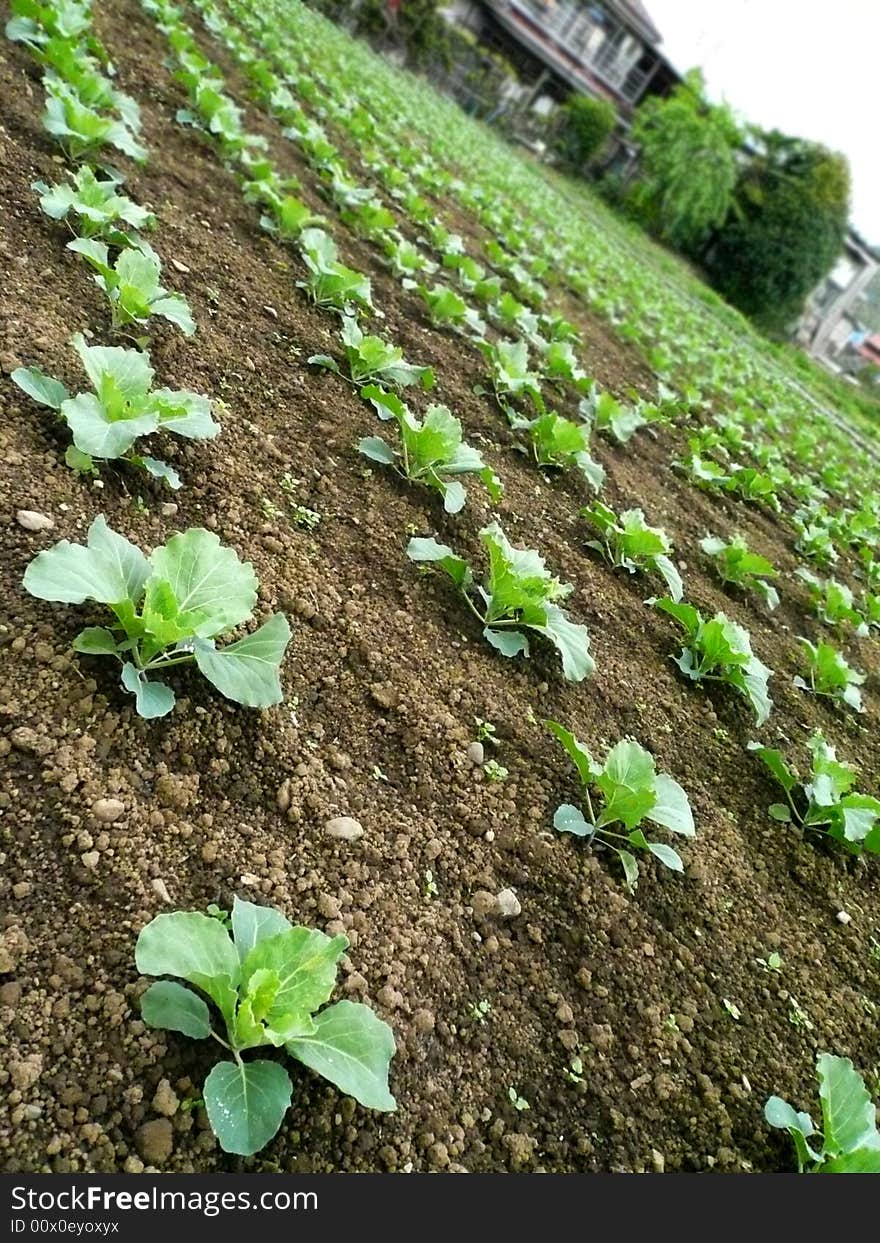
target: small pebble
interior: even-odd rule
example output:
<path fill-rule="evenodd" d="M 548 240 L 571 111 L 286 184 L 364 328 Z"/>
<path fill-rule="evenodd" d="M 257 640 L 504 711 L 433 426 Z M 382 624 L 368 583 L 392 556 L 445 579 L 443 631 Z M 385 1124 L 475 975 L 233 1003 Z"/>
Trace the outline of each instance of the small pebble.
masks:
<path fill-rule="evenodd" d="M 334 818 L 326 822 L 324 826 L 327 835 L 340 840 L 353 841 L 363 836 L 364 830 L 360 822 L 351 817 L 344 816 Z"/>
<path fill-rule="evenodd" d="M 26 530 L 36 532 L 51 529 L 55 526 L 53 518 L 36 511 L 20 509 L 16 513 L 16 519 L 19 525 Z"/>
<path fill-rule="evenodd" d="M 836 918 L 839 923 L 846 926 L 852 922 L 852 917 L 848 912 L 841 910 L 837 912 Z"/>

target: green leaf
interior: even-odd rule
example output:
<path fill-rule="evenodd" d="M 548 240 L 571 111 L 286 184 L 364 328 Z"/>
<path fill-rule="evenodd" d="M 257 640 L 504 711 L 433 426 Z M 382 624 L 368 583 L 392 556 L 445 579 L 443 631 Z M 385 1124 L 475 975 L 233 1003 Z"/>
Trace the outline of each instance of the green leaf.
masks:
<path fill-rule="evenodd" d="M 196 325 L 191 313 L 188 303 L 184 297 L 177 294 L 162 297 L 150 302 L 150 313 L 161 316 L 181 329 L 185 336 L 193 336 L 196 330 Z"/>
<path fill-rule="evenodd" d="M 154 719 L 167 715 L 174 707 L 176 700 L 173 690 L 162 682 L 149 679 L 130 662 L 125 662 L 121 672 L 121 680 L 124 688 L 136 696 L 136 712 L 145 719 Z"/>
<path fill-rule="evenodd" d="M 210 1013 L 204 1000 L 189 989 L 173 981 L 159 980 L 150 985 L 141 998 L 141 1014 L 144 1021 L 151 1027 L 181 1032 L 194 1039 L 204 1039 L 211 1035 Z"/>
<path fill-rule="evenodd" d="M 346 936 L 328 937 L 319 931 L 301 927 L 295 927 L 257 942 L 241 964 L 241 979 L 244 989 L 255 971 L 265 969 L 277 972 L 279 983 L 274 1002 L 267 1018 L 269 1025 L 279 1030 L 293 1017 L 310 1014 L 327 1001 L 335 984 L 338 960 L 349 946 Z"/>
<path fill-rule="evenodd" d="M 876 1111 L 862 1079 L 849 1059 L 823 1053 L 817 1057 L 817 1071 L 823 1118 L 824 1150 L 833 1157 L 864 1148 L 880 1150 L 880 1137 L 876 1125 Z"/>
<path fill-rule="evenodd" d="M 93 522 L 88 532 L 86 547 L 63 540 L 50 549 L 39 553 L 29 564 L 24 576 L 24 586 L 29 593 L 41 599 L 79 604 L 89 599 L 108 604 L 118 604 L 125 601 L 137 602 L 149 575 L 149 564 L 140 550 L 108 526 L 101 514 Z"/>
<path fill-rule="evenodd" d="M 154 373 L 150 363 L 149 354 L 138 350 L 119 347 L 89 346 L 81 334 L 76 334 L 71 340 L 92 386 L 102 401 L 109 405 L 115 405 L 121 399 L 131 402 L 144 397 L 151 389 Z"/>
<path fill-rule="evenodd" d="M 639 873 L 639 866 L 636 857 L 629 851 L 618 849 L 617 853 L 624 870 L 625 880 L 626 885 L 629 891 L 633 892 L 637 886 Z"/>
<path fill-rule="evenodd" d="M 756 753 L 777 781 L 788 794 L 797 786 L 797 779 L 785 762 L 781 752 L 777 749 L 765 747 L 755 741 L 749 741 L 747 749 Z"/>
<path fill-rule="evenodd" d="M 275 1062 L 259 1060 L 246 1063 L 221 1062 L 214 1066 L 204 1082 L 203 1095 L 209 1122 L 223 1150 L 237 1155 L 248 1156 L 260 1151 L 278 1132 L 291 1100 L 292 1084 L 285 1069 Z"/>
<path fill-rule="evenodd" d="M 490 644 L 505 657 L 511 658 L 521 654 L 529 656 L 529 645 L 527 637 L 517 630 L 511 629 L 495 629 L 487 626 L 483 631 L 483 635 Z"/>
<path fill-rule="evenodd" d="M 602 767 L 595 762 L 586 748 L 571 732 L 555 721 L 547 719 L 544 723 L 547 728 L 560 742 L 576 767 L 582 783 L 587 788 L 602 771 Z"/>
<path fill-rule="evenodd" d="M 601 773 L 594 781 L 605 797 L 605 806 L 597 820 L 597 825 L 601 827 L 619 820 L 628 831 L 634 829 L 651 810 L 656 800 L 654 791 L 655 767 L 652 755 L 633 740 L 624 739 L 617 743 L 609 753 Z"/>
<path fill-rule="evenodd" d="M 46 375 L 37 367 L 25 368 L 21 367 L 14 370 L 10 375 L 10 379 L 24 392 L 39 403 L 57 411 L 70 394 L 62 383 Z"/>
<path fill-rule="evenodd" d="M 94 395 L 86 393 L 66 400 L 61 407 L 61 413 L 70 428 L 76 448 L 92 457 L 111 459 L 123 457 L 139 437 L 153 433 L 159 426 L 158 415 L 152 410 L 137 410 L 128 406 L 124 414 L 114 412 Z"/>
<path fill-rule="evenodd" d="M 775 820 L 782 823 L 790 823 L 792 819 L 792 815 L 791 810 L 787 804 L 779 803 L 773 803 L 768 808 L 768 814 Z"/>
<path fill-rule="evenodd" d="M 236 988 L 239 978 L 239 959 L 226 928 L 217 920 L 197 912 L 176 912 L 157 916 L 140 931 L 134 955 L 139 973 L 158 977 L 167 975 L 179 977 L 198 987 L 215 1001 L 226 1019 L 230 1021 L 237 1000 Z"/>
<path fill-rule="evenodd" d="M 233 938 L 239 958 L 242 962 L 254 947 L 260 942 L 290 929 L 292 925 L 282 913 L 272 908 L 258 905 L 241 899 L 236 895 L 233 900 L 232 921 Z"/>
<path fill-rule="evenodd" d="M 291 1040 L 285 1046 L 288 1052 L 367 1108 L 383 1111 L 394 1111 L 397 1103 L 388 1088 L 389 1063 L 396 1050 L 394 1036 L 389 1026 L 381 1020 L 365 1005 L 342 1000 L 314 1017 L 315 1030 L 312 1035 Z"/>
<path fill-rule="evenodd" d="M 278 612 L 256 631 L 233 643 L 218 649 L 206 639 L 196 638 L 194 642 L 194 657 L 199 670 L 225 697 L 249 707 L 264 708 L 281 702 L 283 696 L 280 680 L 280 665 L 290 638 L 290 627 L 284 614 Z"/>
<path fill-rule="evenodd" d="M 97 655 L 115 655 L 117 651 L 117 643 L 111 631 L 103 627 L 87 627 L 75 638 L 72 644 L 74 650 L 84 654 Z"/>
<path fill-rule="evenodd" d="M 257 579 L 250 563 L 242 563 L 232 548 L 223 546 L 215 533 L 202 528 L 193 528 L 173 536 L 165 544 L 154 549 L 149 559 L 154 575 L 170 585 L 180 613 L 200 612 L 205 618 L 195 626 L 193 633 L 202 638 L 212 638 L 239 624 L 249 617 L 256 601 Z"/>
<path fill-rule="evenodd" d="M 581 837 L 592 836 L 595 832 L 595 827 L 587 821 L 579 808 L 569 804 L 561 804 L 554 813 L 553 824 L 558 831 L 570 833 Z"/>
<path fill-rule="evenodd" d="M 696 835 L 692 812 L 686 792 L 669 774 L 661 773 L 656 775 L 654 782 L 655 803 L 648 813 L 648 819 L 676 833 L 689 837 Z"/>
<path fill-rule="evenodd" d="M 678 853 L 671 847 L 665 844 L 656 842 L 648 842 L 648 850 L 656 857 L 667 867 L 674 871 L 681 873 L 684 871 L 684 865 Z"/>
<path fill-rule="evenodd" d="M 394 450 L 380 437 L 365 437 L 360 440 L 357 447 L 359 453 L 368 458 L 384 465 L 394 465 L 397 456 Z"/>
<path fill-rule="evenodd" d="M 568 681 L 580 681 L 594 672 L 596 664 L 589 653 L 590 638 L 588 630 L 585 626 L 571 622 L 561 608 L 553 604 L 546 606 L 546 618 L 543 625 L 530 624 L 530 628 L 544 635 L 553 643 L 562 656 L 563 674 Z"/>
<path fill-rule="evenodd" d="M 409 542 L 406 550 L 408 558 L 417 562 L 436 562 L 448 574 L 459 587 L 465 587 L 470 580 L 471 574 L 467 561 L 455 555 L 451 548 L 431 538 L 413 537 Z"/>

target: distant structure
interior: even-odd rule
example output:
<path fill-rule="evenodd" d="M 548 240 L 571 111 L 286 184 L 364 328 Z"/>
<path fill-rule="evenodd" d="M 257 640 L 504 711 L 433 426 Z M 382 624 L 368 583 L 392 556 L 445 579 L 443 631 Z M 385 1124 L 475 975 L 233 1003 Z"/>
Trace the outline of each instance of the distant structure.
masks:
<path fill-rule="evenodd" d="M 859 304 L 868 286 L 880 270 L 880 255 L 863 240 L 855 230 L 849 229 L 843 251 L 829 274 L 809 297 L 795 332 L 795 340 L 817 359 L 833 365 L 835 358 L 866 335 L 859 317 Z"/>
<path fill-rule="evenodd" d="M 531 88 L 527 90 L 527 105 L 538 103 L 542 95 L 550 106 L 576 92 L 611 101 L 625 126 L 634 108 L 648 93 L 667 94 L 682 77 L 658 48 L 662 37 L 639 0 L 463 0 L 453 0 L 444 11 L 449 20 L 472 31 L 483 43 L 504 54 Z"/>

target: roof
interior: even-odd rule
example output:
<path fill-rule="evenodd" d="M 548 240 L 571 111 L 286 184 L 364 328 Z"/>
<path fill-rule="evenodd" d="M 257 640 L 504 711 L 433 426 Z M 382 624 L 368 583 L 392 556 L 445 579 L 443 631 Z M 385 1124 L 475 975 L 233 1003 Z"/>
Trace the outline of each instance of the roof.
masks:
<path fill-rule="evenodd" d="M 606 6 L 625 24 L 629 26 L 644 39 L 650 43 L 655 44 L 660 42 L 662 37 L 660 32 L 649 15 L 641 0 L 605 0 Z"/>

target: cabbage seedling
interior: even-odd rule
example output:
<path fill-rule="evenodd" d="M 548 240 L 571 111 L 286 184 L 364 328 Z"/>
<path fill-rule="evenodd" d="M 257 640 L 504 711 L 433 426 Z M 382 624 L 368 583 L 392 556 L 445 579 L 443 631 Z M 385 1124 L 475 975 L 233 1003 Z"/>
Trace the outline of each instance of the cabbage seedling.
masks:
<path fill-rule="evenodd" d="M 275 614 L 256 631 L 219 649 L 214 641 L 249 619 L 257 600 L 257 581 L 251 563 L 244 563 L 210 531 L 197 527 L 175 535 L 148 556 L 109 526 L 102 514 L 91 523 L 86 546 L 63 540 L 30 561 L 24 576 L 24 589 L 39 599 L 76 604 L 89 600 L 108 605 L 116 620 L 112 627 L 87 627 L 74 639 L 73 648 L 83 654 L 115 657 L 122 665 L 121 679 L 124 689 L 134 694 L 137 713 L 146 718 L 162 717 L 174 708 L 175 694 L 167 684 L 149 677 L 193 661 L 202 673 L 224 696 L 245 706 L 263 708 L 282 701 L 279 669 L 291 632 L 284 614 Z"/>
<path fill-rule="evenodd" d="M 154 374 L 148 353 L 119 347 L 88 346 L 80 333 L 71 338 L 94 391 L 71 397 L 63 384 L 45 374 L 38 368 L 17 368 L 10 376 L 17 386 L 38 402 L 58 412 L 72 432 L 78 470 L 92 470 L 93 459 L 123 459 L 168 482 L 173 489 L 181 486 L 177 473 L 163 461 L 131 453 L 136 441 L 159 430 L 168 431 L 190 439 L 211 439 L 221 430 L 212 417 L 212 400 L 186 390 L 152 389 Z"/>
<path fill-rule="evenodd" d="M 770 1126 L 788 1131 L 794 1144 L 799 1172 L 840 1173 L 880 1173 L 880 1135 L 876 1122 L 876 1110 L 862 1078 L 849 1059 L 821 1052 L 815 1061 L 823 1126 L 821 1133 L 817 1130 L 809 1114 L 797 1111 L 779 1096 L 771 1096 L 764 1106 L 764 1118 Z"/>
<path fill-rule="evenodd" d="M 53 220 L 67 220 L 70 215 L 77 217 L 77 230 L 80 236 L 87 238 L 97 237 L 114 246 L 129 247 L 132 241 L 119 225 L 124 225 L 138 230 L 152 227 L 155 223 L 155 215 L 119 192 L 120 178 L 110 175 L 101 180 L 89 166 L 83 166 L 69 175 L 71 181 L 50 186 L 41 181 L 33 182 L 31 188 L 40 194 L 40 206 L 43 212 Z"/>
<path fill-rule="evenodd" d="M 815 645 L 805 638 L 799 637 L 806 681 L 801 675 L 794 678 L 794 686 L 839 701 L 858 713 L 864 708 L 859 687 L 865 680 L 865 675 L 852 668 L 841 653 L 831 645 L 821 642 Z"/>
<path fill-rule="evenodd" d="M 224 1151 L 246 1157 L 260 1150 L 276 1136 L 291 1101 L 292 1084 L 286 1068 L 277 1060 L 243 1058 L 244 1052 L 261 1047 L 281 1049 L 369 1109 L 391 1112 L 397 1105 L 388 1088 L 389 1064 L 396 1051 L 392 1030 L 366 1005 L 345 1000 L 322 1009 L 335 988 L 338 961 L 350 945 L 346 936 L 329 937 L 319 931 L 291 924 L 281 912 L 234 897 L 230 931 L 216 919 L 198 912 L 159 914 L 139 932 L 135 953 L 137 969 L 144 975 L 175 978 L 154 980 L 141 997 L 142 1020 L 150 1027 L 178 1032 L 197 1040 L 213 1039 L 232 1056 L 214 1065 L 203 1085 L 203 1098 L 210 1125 Z"/>
<path fill-rule="evenodd" d="M 768 810 L 771 818 L 784 823 L 794 823 L 805 833 L 818 833 L 843 843 L 854 855 L 866 850 L 871 853 L 880 853 L 880 800 L 853 790 L 857 777 L 856 770 L 847 763 L 837 760 L 835 749 L 826 742 L 821 732 L 816 731 L 806 743 L 811 757 L 809 780 L 801 784 L 795 770 L 788 765 L 778 749 L 765 747 L 756 742 L 749 742 L 748 749 L 755 752 L 784 791 L 787 802 L 772 804 Z"/>
<path fill-rule="evenodd" d="M 762 598 L 767 608 L 772 611 L 779 605 L 779 595 L 775 588 L 765 580 L 776 576 L 777 572 L 769 560 L 749 550 L 747 543 L 742 536 L 737 535 L 728 543 L 719 537 L 708 535 L 700 541 L 700 549 L 713 559 L 715 570 L 723 583 L 731 584 L 746 590 L 752 590 Z"/>
<path fill-rule="evenodd" d="M 683 587 L 681 575 L 669 555 L 672 551 L 672 542 L 662 529 L 647 525 L 642 509 L 628 509 L 618 516 L 611 508 L 598 501 L 581 510 L 581 514 L 599 533 L 602 539 L 586 541 L 587 546 L 597 550 L 612 566 L 625 568 L 630 572 L 657 573 L 664 579 L 672 601 L 677 603 L 682 599 Z"/>
<path fill-rule="evenodd" d="M 685 643 L 679 655 L 673 658 L 683 674 L 694 682 L 715 681 L 731 686 L 747 699 L 755 714 L 757 724 L 762 725 L 768 719 L 773 702 L 768 693 L 768 679 L 773 673 L 752 653 L 749 632 L 719 612 L 706 621 L 694 606 L 667 598 L 648 601 L 674 618 L 684 630 Z"/>
<path fill-rule="evenodd" d="M 74 161 L 89 157 L 106 145 L 112 146 L 139 163 L 145 163 L 147 156 L 146 148 L 139 144 L 125 124 L 100 112 L 84 103 L 74 89 L 60 79 L 47 77 L 44 81 L 47 97 L 42 125 L 57 141 L 69 158 Z"/>
<path fill-rule="evenodd" d="M 371 286 L 369 278 L 361 273 L 347 267 L 339 261 L 335 243 L 327 233 L 317 228 L 303 229 L 300 240 L 300 253 L 309 273 L 306 281 L 297 282 L 298 286 L 306 289 L 314 305 L 333 310 L 342 315 L 351 315 L 356 309 L 372 313 Z"/>
<path fill-rule="evenodd" d="M 112 323 L 115 328 L 146 323 L 150 316 L 159 316 L 176 325 L 187 336 L 194 335 L 196 328 L 187 301 L 181 294 L 171 293 L 160 284 L 161 260 L 143 240 L 134 247 L 125 249 L 111 265 L 107 244 L 94 239 L 78 238 L 68 243 L 68 249 L 81 254 L 95 271 L 94 281 L 105 293 L 110 303 Z"/>
<path fill-rule="evenodd" d="M 535 462 L 542 469 L 564 469 L 569 466 L 578 469 L 594 491 L 600 490 L 606 480 L 603 466 L 591 456 L 589 451 L 590 441 L 590 430 L 588 426 L 565 418 L 552 411 L 529 420 L 508 411 L 512 426 L 528 433 Z"/>
<path fill-rule="evenodd" d="M 854 605 L 853 593 L 846 585 L 832 578 L 823 580 L 804 567 L 799 567 L 795 573 L 806 585 L 816 612 L 821 621 L 830 627 L 851 625 L 861 637 L 869 633 L 865 619 Z"/>
<path fill-rule="evenodd" d="M 616 852 L 624 871 L 627 887 L 632 891 L 638 882 L 639 866 L 632 848 L 648 851 L 670 869 L 679 872 L 683 871 L 683 863 L 677 852 L 667 844 L 649 840 L 641 827 L 646 820 L 686 837 L 696 836 L 688 795 L 669 774 L 656 772 L 654 757 L 635 740 L 623 739 L 610 750 L 603 764 L 598 763 L 572 733 L 556 722 L 549 720 L 544 723 L 562 745 L 574 764 L 582 782 L 586 817 L 581 809 L 569 804 L 561 804 L 553 817 L 556 830 L 601 843 Z M 608 826 L 620 824 L 625 832 L 614 831 Z M 591 795 L 590 790 L 597 792 L 596 800 Z"/>
<path fill-rule="evenodd" d="M 489 557 L 489 573 L 482 584 L 476 583 L 470 566 L 450 549 L 431 538 L 412 538 L 406 552 L 412 561 L 437 564 L 453 581 L 469 608 L 483 628 L 483 634 L 489 643 L 506 657 L 529 656 L 529 639 L 524 631 L 533 631 L 548 639 L 561 653 L 564 677 L 572 681 L 580 681 L 594 671 L 595 665 L 589 653 L 589 636 L 586 627 L 571 622 L 557 601 L 567 597 L 574 588 L 551 575 L 537 551 L 513 548 L 496 522 L 479 531 Z"/>
<path fill-rule="evenodd" d="M 500 500 L 503 488 L 496 474 L 484 461 L 479 451 L 464 443 L 461 423 L 445 406 L 431 405 L 421 421 L 401 402 L 393 413 L 400 431 L 400 450 L 393 449 L 382 437 L 366 437 L 359 442 L 358 451 L 369 459 L 392 467 L 405 478 L 437 489 L 442 494 L 446 513 L 458 513 L 464 506 L 467 494 L 461 482 L 449 477 L 462 474 L 476 474 L 485 485 L 493 501 Z"/>
<path fill-rule="evenodd" d="M 355 317 L 344 315 L 341 335 L 351 381 L 357 387 L 374 382 L 402 386 L 418 385 L 427 390 L 434 385 L 434 373 L 430 367 L 413 365 L 404 360 L 402 348 L 394 346 L 376 336 L 364 335 Z M 339 375 L 343 374 L 336 360 L 329 355 L 314 355 L 308 358 L 308 363 L 334 372 Z"/>

